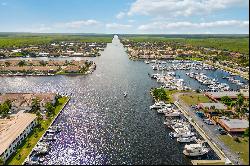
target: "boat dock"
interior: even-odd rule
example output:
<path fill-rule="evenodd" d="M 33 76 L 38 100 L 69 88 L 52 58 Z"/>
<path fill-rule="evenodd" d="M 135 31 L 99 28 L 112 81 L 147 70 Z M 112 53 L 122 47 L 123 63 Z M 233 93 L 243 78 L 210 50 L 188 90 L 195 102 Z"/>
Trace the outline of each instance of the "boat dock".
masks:
<path fill-rule="evenodd" d="M 215 165 L 225 165 L 226 159 L 226 157 L 224 153 L 220 150 L 216 144 L 210 141 L 210 139 L 204 131 L 199 127 L 197 123 L 195 123 L 186 111 L 179 105 L 177 101 L 173 103 L 176 105 L 176 106 L 183 114 L 188 120 L 189 122 L 203 138 L 209 145 L 220 159 L 221 160 L 191 160 L 192 164 L 195 165 L 206 165 L 210 164 Z"/>
<path fill-rule="evenodd" d="M 68 99 L 62 107 L 61 109 L 54 119 L 51 123 L 48 128 L 40 138 L 29 154 L 26 158 L 22 164 L 22 165 L 26 165 L 25 164 L 29 159 L 32 154 L 33 154 L 35 146 L 36 147 L 38 143 L 38 142 L 42 141 L 43 137 L 44 139 L 45 134 L 47 134 L 47 132 L 54 123 L 55 121 L 61 113 L 62 111 L 62 109 L 63 111 L 66 105 L 67 105 L 70 100 L 70 97 L 69 96 L 65 96 L 69 98 Z"/>

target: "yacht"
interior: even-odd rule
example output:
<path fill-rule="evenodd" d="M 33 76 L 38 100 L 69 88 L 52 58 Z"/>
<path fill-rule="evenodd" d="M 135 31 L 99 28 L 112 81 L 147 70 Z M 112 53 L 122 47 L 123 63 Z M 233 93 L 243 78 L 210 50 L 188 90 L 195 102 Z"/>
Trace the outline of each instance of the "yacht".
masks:
<path fill-rule="evenodd" d="M 173 132 L 169 133 L 169 136 L 173 138 L 182 137 L 190 137 L 195 135 L 195 133 L 190 131 L 185 131 L 187 132 Z"/>
<path fill-rule="evenodd" d="M 147 64 L 151 63 L 147 60 L 143 61 Z"/>
<path fill-rule="evenodd" d="M 177 117 L 181 115 L 181 112 L 177 110 L 173 110 L 175 111 L 165 113 L 165 116 L 168 117 Z"/>
<path fill-rule="evenodd" d="M 202 145 L 202 143 L 197 143 L 199 144 L 193 144 L 185 145 L 183 152 L 186 156 L 200 156 L 205 154 L 209 152 L 209 149 Z"/>
<path fill-rule="evenodd" d="M 52 135 L 48 135 L 46 136 L 41 140 L 46 141 L 54 141 L 55 139 L 56 138 Z"/>
<path fill-rule="evenodd" d="M 194 136 L 190 136 L 192 137 L 181 137 L 177 138 L 177 141 L 183 143 L 187 143 L 192 142 L 196 140 L 196 137 Z"/>
<path fill-rule="evenodd" d="M 43 154 L 48 152 L 48 148 L 44 146 L 37 146 L 33 149 L 36 153 L 41 154 Z"/>
<path fill-rule="evenodd" d="M 158 102 L 157 101 L 154 105 L 150 106 L 150 109 L 160 109 L 166 106 L 166 105 L 167 104 L 162 101 Z"/>
<path fill-rule="evenodd" d="M 62 131 L 60 130 L 62 129 L 58 126 L 52 126 L 48 129 L 55 130 L 58 132 Z"/>

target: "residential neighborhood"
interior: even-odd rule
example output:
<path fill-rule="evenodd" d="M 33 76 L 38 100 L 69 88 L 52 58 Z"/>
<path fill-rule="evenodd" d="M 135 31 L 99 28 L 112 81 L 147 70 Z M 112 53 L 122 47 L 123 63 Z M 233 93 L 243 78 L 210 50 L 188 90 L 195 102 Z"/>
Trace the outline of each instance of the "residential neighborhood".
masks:
<path fill-rule="evenodd" d="M 94 62 L 86 60 L 82 60 L 78 61 L 74 60 L 50 60 L 46 61 L 42 60 L 7 60 L 5 61 L 0 61 L 0 75 L 3 76 L 14 76 L 12 75 L 19 76 L 24 76 L 31 75 L 29 76 L 36 75 L 48 75 L 67 74 L 85 74 L 93 72 L 95 70 L 96 66 Z"/>

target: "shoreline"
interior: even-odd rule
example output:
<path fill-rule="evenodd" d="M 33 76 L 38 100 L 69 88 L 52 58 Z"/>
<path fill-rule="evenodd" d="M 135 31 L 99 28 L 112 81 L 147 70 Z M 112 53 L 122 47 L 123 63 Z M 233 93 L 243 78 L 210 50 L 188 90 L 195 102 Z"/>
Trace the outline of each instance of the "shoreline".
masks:
<path fill-rule="evenodd" d="M 34 147 L 36 146 L 39 141 L 41 141 L 44 136 L 47 132 L 48 129 L 54 124 L 55 120 L 57 120 L 58 117 L 64 109 L 70 100 L 71 98 L 68 96 L 63 96 L 68 98 L 67 99 L 67 100 L 64 104 L 60 110 L 54 118 L 48 127 L 43 134 L 39 139 L 32 149 L 28 156 L 26 157 L 22 164 L 23 166 L 24 164 L 27 160 L 28 160 L 30 156 L 33 152 Z"/>
<path fill-rule="evenodd" d="M 42 73 L 38 74 L 17 74 L 19 75 L 15 74 L 0 74 L 0 77 L 33 77 L 48 76 L 57 76 L 59 75 L 74 76 L 87 75 L 93 73 L 96 68 L 96 64 L 94 62 L 85 73 L 60 73 L 50 74 L 46 73 L 48 74 L 43 73 L 41 74 Z"/>
<path fill-rule="evenodd" d="M 30 155 L 33 151 L 33 149 L 37 144 L 43 137 L 46 133 L 49 128 L 54 122 L 58 117 L 61 113 L 63 109 L 64 111 L 65 106 L 67 105 L 71 98 L 69 97 L 71 96 L 62 96 L 62 98 L 66 98 L 66 101 L 62 104 L 60 109 L 57 113 L 53 118 L 49 125 L 44 129 L 46 130 L 43 130 L 43 134 L 42 135 L 36 142 L 27 156 L 25 156 L 24 161 L 21 161 L 21 162 L 23 166 L 25 162 Z M 18 163 L 11 163 L 18 153 L 17 151 L 16 153 L 7 160 L 5 164 L 8 165 L 15 165 Z M 33 130 L 24 140 L 22 144 L 19 145 L 21 145 L 26 142 L 29 137 L 30 135 L 30 137 L 34 135 L 34 128 Z M 21 149 L 26 147 L 27 146 L 23 146 L 19 149 L 21 152 Z"/>
<path fill-rule="evenodd" d="M 217 65 L 213 63 L 209 63 L 205 61 L 198 61 L 208 65 L 210 65 L 230 74 L 235 74 L 233 75 L 239 76 L 249 81 L 249 74 L 245 73 L 238 73 L 241 72 L 237 70 L 238 69 L 234 69 L 227 67 L 225 67 L 221 65 Z M 151 60 L 155 60 L 155 58 L 140 58 L 134 57 L 128 54 L 130 60 L 137 61 Z M 163 59 L 161 59 L 161 58 L 156 60 L 160 60 L 165 61 L 176 60 L 181 60 L 179 59 L 166 59 L 162 58 Z M 236 70 L 238 71 L 234 72 L 229 70 Z M 194 62 L 198 60 L 187 60 L 190 61 L 194 61 Z"/>
<path fill-rule="evenodd" d="M 218 164 L 218 165 L 225 164 L 226 158 L 225 154 L 218 148 L 216 144 L 211 142 L 210 139 L 212 139 L 208 137 L 203 130 L 199 127 L 197 123 L 191 121 L 192 118 L 189 117 L 187 112 L 179 105 L 177 101 L 173 102 L 175 103 L 171 103 L 169 104 L 174 104 L 182 113 L 184 116 L 188 121 L 195 129 L 198 134 L 208 143 L 210 147 L 219 158 L 219 160 L 207 160 L 203 159 L 199 160 L 194 160 L 190 159 L 191 163 L 194 165 Z M 155 102 L 159 102 L 159 100 L 156 100 L 156 99 L 152 92 L 153 90 L 152 88 L 150 91 L 150 95 L 151 95 L 154 101 Z"/>

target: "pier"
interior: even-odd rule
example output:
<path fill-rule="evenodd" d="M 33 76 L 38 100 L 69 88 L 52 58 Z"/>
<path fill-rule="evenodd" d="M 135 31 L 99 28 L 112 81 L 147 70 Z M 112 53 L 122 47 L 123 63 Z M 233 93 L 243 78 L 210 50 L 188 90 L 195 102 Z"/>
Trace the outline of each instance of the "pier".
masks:
<path fill-rule="evenodd" d="M 70 97 L 68 96 L 64 96 L 68 98 L 67 100 L 62 107 L 58 113 L 48 127 L 48 128 L 43 134 L 32 149 L 31 151 L 22 164 L 22 165 L 26 164 L 24 163 L 27 162 L 33 152 L 33 150 L 37 145 L 37 143 L 41 141 L 47 132 L 48 129 L 54 124 L 55 120 L 57 120 L 58 117 L 61 113 L 63 109 L 64 111 L 65 106 L 67 105 L 70 100 Z"/>
<path fill-rule="evenodd" d="M 221 160 L 193 160 L 191 161 L 193 165 L 199 165 L 216 164 L 220 164 L 224 165 L 226 160 L 226 157 L 224 153 L 218 148 L 216 144 L 210 141 L 211 140 L 205 132 L 200 128 L 198 124 L 192 121 L 192 119 L 186 111 L 181 107 L 177 101 L 173 103 L 179 108 L 179 109 L 188 120 L 189 122 L 203 138 L 209 145 L 217 155 L 220 159 Z"/>

